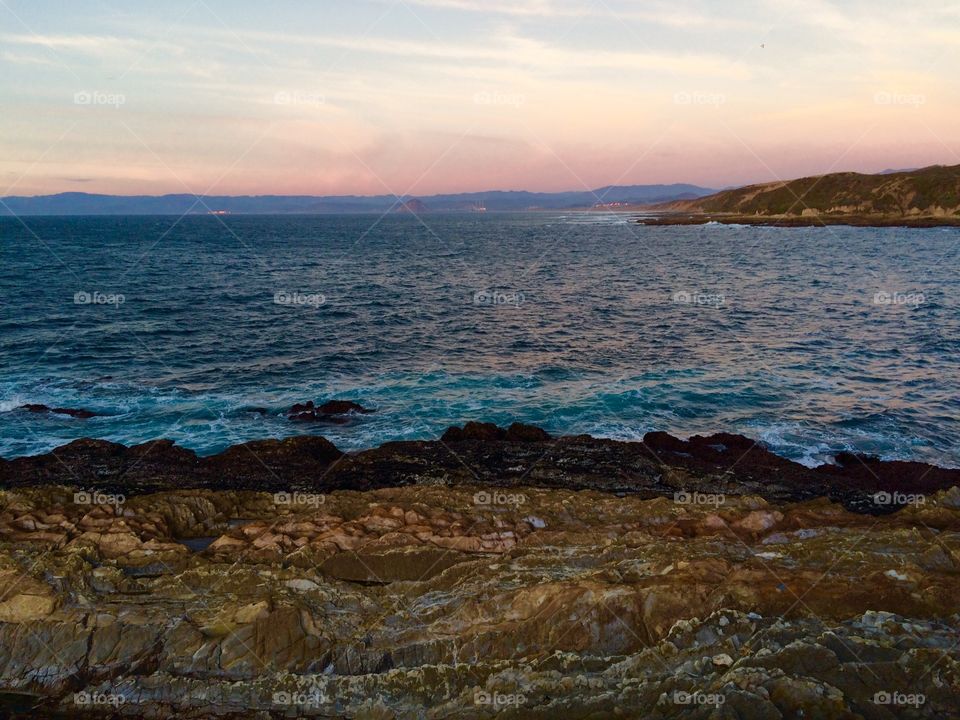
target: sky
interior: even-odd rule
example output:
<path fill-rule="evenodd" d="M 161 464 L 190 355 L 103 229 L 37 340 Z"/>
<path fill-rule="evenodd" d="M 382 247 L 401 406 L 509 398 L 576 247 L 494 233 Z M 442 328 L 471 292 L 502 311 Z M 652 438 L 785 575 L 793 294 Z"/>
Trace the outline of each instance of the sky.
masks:
<path fill-rule="evenodd" d="M 371 0 L 271 1 L 167 0 L 161 3 L 31 0 L 0 0 L 0 197 L 74 191 L 119 194 L 381 194 L 412 195 L 497 189 L 584 190 L 606 185 L 687 182 L 715 188 L 845 170 L 868 172 L 960 162 L 960 3 L 924 0 L 725 0 Z"/>

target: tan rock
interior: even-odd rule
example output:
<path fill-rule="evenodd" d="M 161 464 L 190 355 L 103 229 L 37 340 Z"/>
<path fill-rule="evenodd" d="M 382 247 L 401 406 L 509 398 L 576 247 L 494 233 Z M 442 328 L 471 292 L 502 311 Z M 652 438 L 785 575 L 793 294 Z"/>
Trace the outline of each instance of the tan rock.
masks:
<path fill-rule="evenodd" d="M 56 606 L 56 599 L 50 596 L 19 593 L 0 602 L 0 622 L 15 623 L 24 623 L 42 619 L 51 614 Z"/>
<path fill-rule="evenodd" d="M 234 614 L 233 621 L 239 624 L 249 624 L 269 614 L 269 602 L 265 600 L 259 602 L 246 605 L 238 608 Z"/>
<path fill-rule="evenodd" d="M 733 523 L 734 527 L 755 533 L 764 532 L 776 526 L 784 517 L 782 513 L 778 511 L 756 510 L 749 513 L 743 518 Z"/>

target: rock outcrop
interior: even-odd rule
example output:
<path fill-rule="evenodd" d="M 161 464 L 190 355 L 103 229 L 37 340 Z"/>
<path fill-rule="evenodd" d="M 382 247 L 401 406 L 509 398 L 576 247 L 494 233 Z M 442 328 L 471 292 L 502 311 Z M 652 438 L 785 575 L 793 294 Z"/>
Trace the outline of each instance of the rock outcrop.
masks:
<path fill-rule="evenodd" d="M 373 411 L 351 401 L 337 400 L 332 400 L 316 406 L 313 401 L 295 404 L 287 412 L 288 419 L 297 422 L 312 422 L 338 424 L 345 424 L 349 422 L 352 416 L 372 413 Z"/>
<path fill-rule="evenodd" d="M 641 442 L 624 442 L 581 436 L 552 437 L 541 429 L 516 422 L 505 429 L 490 423 L 472 423 L 448 429 L 438 441 L 391 442 L 369 450 L 345 454 L 319 435 L 246 442 L 209 457 L 202 457 L 165 439 L 130 447 L 102 440 L 80 439 L 46 454 L 0 461 L 0 488 L 66 485 L 129 495 L 184 488 L 324 492 L 341 489 L 364 490 L 422 484 L 454 486 L 484 483 L 500 487 L 531 486 L 673 498 L 676 493 L 753 494 L 778 503 L 827 497 L 857 512 L 884 514 L 910 503 L 914 497 L 960 486 L 960 470 L 937 468 L 923 463 L 888 461 L 842 453 L 836 463 L 813 469 L 777 456 L 750 438 L 724 433 L 681 440 L 664 433 L 648 433 Z"/>
<path fill-rule="evenodd" d="M 130 447 L 100 440 L 78 440 L 45 455 L 0 462 L 0 594 L 0 714 L 40 717 L 246 718 L 315 717 L 388 718 L 959 717 L 960 471 L 841 453 L 835 464 L 811 469 L 778 457 L 747 437 L 725 434 L 683 440 L 652 432 L 641 442 L 619 442 L 582 436 L 554 438 L 535 426 L 468 423 L 435 441 L 401 442 L 347 455 L 317 436 L 247 442 L 207 458 L 163 440 Z"/>
<path fill-rule="evenodd" d="M 307 717 L 394 718 L 813 718 L 958 718 L 960 557 L 960 489 L 939 492 L 880 518 L 850 511 L 825 499 L 774 503 L 752 494 L 729 496 L 686 491 L 668 499 L 559 488 L 426 484 L 324 493 L 181 490 L 132 496 L 91 494 L 74 487 L 49 486 L 0 491 L 0 679 L 0 709 L 28 708 L 31 717 L 256 718 Z"/>
<path fill-rule="evenodd" d="M 92 411 L 80 408 L 54 407 L 50 407 L 44 404 L 24 404 L 15 409 L 35 413 L 42 414 L 46 413 L 51 414 L 66 415 L 74 418 L 83 419 L 88 419 L 96 416 L 99 414 Z"/>

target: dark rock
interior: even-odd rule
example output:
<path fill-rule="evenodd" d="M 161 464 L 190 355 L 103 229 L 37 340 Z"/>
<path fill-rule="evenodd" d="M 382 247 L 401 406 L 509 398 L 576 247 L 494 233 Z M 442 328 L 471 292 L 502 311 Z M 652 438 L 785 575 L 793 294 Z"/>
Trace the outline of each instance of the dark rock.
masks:
<path fill-rule="evenodd" d="M 83 438 L 41 455 L 19 458 L 0 464 L 0 482 L 14 486 L 27 486 L 35 484 L 66 483 L 83 487 L 103 489 L 114 488 L 122 492 L 145 491 L 162 487 L 169 489 L 200 483 L 197 471 L 198 459 L 193 451 L 178 447 L 170 440 L 158 440 L 130 447 L 108 441 Z"/>
<path fill-rule="evenodd" d="M 840 453 L 836 458 L 838 465 L 820 465 L 815 472 L 826 475 L 837 475 L 843 478 L 846 485 L 872 493 L 880 491 L 913 494 L 928 494 L 952 485 L 960 485 L 960 469 L 944 469 L 926 463 L 907 461 L 884 461 L 874 456 Z"/>
<path fill-rule="evenodd" d="M 318 407 L 316 412 L 324 414 L 342 414 L 353 413 L 368 414 L 374 411 L 366 408 L 358 404 L 351 401 L 335 400 L 331 400 Z"/>
<path fill-rule="evenodd" d="M 469 440 L 490 441 L 503 440 L 506 434 L 505 431 L 493 423 L 484 423 L 472 421 L 466 423 L 462 429 L 455 426 L 447 429 L 441 438 L 442 442 L 461 442 Z"/>
<path fill-rule="evenodd" d="M 291 407 L 287 414 L 288 419 L 297 422 L 325 422 L 337 424 L 344 424 L 350 421 L 348 416 L 358 414 L 368 414 L 375 412 L 351 401 L 337 400 L 332 400 L 318 406 L 312 401 L 296 404 Z"/>
<path fill-rule="evenodd" d="M 327 491 L 338 489 L 366 490 L 415 484 L 488 484 L 495 487 L 531 486 L 672 498 L 677 492 L 761 496 L 773 503 L 827 497 L 857 512 L 879 515 L 897 511 L 897 503 L 878 504 L 873 496 L 880 491 L 929 494 L 960 484 L 960 470 L 936 468 L 922 463 L 880 461 L 861 457 L 850 463 L 809 468 L 776 455 L 749 438 L 724 433 L 681 440 L 665 433 L 648 433 L 642 442 L 625 442 L 593 438 L 586 435 L 551 438 L 541 429 L 516 423 L 505 430 L 491 423 L 470 422 L 447 430 L 440 441 L 393 442 L 361 452 L 344 454 L 323 437 L 307 436 L 242 443 L 205 459 L 166 440 L 130 447 L 100 440 L 80 439 L 46 454 L 0 462 L 0 488 L 50 484 L 80 485 L 128 495 L 184 488 Z"/>
<path fill-rule="evenodd" d="M 253 486 L 266 481 L 269 487 L 281 489 L 310 485 L 324 473 L 328 467 L 344 454 L 325 438 L 318 436 L 297 436 L 281 440 L 273 439 L 247 442 L 233 446 L 220 453 L 201 460 L 201 465 L 207 475 L 213 478 L 222 478 L 232 486 Z"/>
<path fill-rule="evenodd" d="M 873 463 L 880 462 L 880 457 L 862 454 L 856 454 L 844 451 L 837 454 L 834 459 L 837 465 L 844 467 L 854 467 L 859 463 Z"/>
<path fill-rule="evenodd" d="M 443 433 L 440 439 L 441 442 L 446 443 L 461 442 L 463 439 L 463 430 L 457 426 L 451 426 Z"/>
<path fill-rule="evenodd" d="M 550 435 L 541 428 L 531 425 L 515 422 L 508 427 L 505 434 L 505 439 L 509 441 L 520 442 L 545 442 L 551 439 Z"/>
<path fill-rule="evenodd" d="M 877 514 L 894 511 L 895 505 L 878 505 L 873 502 L 873 494 L 880 492 L 922 493 L 928 494 L 960 484 L 960 470 L 939 468 L 925 463 L 898 461 L 884 461 L 872 456 L 839 453 L 836 457 L 838 465 L 826 464 L 812 469 L 771 453 L 761 443 L 739 435 L 720 433 L 708 436 L 694 436 L 685 441 L 662 432 L 651 432 L 644 436 L 643 445 L 658 462 L 679 466 L 702 473 L 713 473 L 736 479 L 739 483 L 760 481 L 766 486 L 782 483 L 791 488 L 799 500 L 823 495 L 842 502 L 850 509 Z"/>
<path fill-rule="evenodd" d="M 85 409 L 65 408 L 61 407 L 53 408 L 43 404 L 26 404 L 18 407 L 17 409 L 35 413 L 46 413 L 64 415 L 80 419 L 88 419 L 96 416 L 99 414 Z"/>
<path fill-rule="evenodd" d="M 688 440 L 681 440 L 663 432 L 650 432 L 643 437 L 642 444 L 657 462 L 694 469 L 702 472 L 719 473 L 730 472 L 751 477 L 775 478 L 795 474 L 808 475 L 810 469 L 769 452 L 761 443 L 739 435 L 720 433 L 707 436 L 694 435 Z"/>

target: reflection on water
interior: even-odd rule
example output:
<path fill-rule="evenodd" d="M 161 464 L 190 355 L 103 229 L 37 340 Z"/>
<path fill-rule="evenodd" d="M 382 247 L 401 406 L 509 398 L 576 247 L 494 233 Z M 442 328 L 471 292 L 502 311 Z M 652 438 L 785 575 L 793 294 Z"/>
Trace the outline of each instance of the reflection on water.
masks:
<path fill-rule="evenodd" d="M 86 434 L 132 444 L 163 435 L 206 454 L 248 439 L 318 431 L 283 418 L 284 408 L 307 399 L 350 398 L 379 411 L 355 423 L 320 430 L 343 448 L 367 447 L 391 439 L 435 437 L 448 425 L 469 419 L 534 422 L 556 432 L 635 438 L 654 428 L 686 435 L 727 429 L 759 437 L 777 451 L 806 463 L 820 462 L 841 448 L 960 466 L 960 391 L 957 384 L 960 331 L 959 231 L 843 228 L 640 227 L 615 214 L 539 213 L 511 214 L 425 215 L 426 225 L 405 217 L 252 217 L 206 218 L 139 218 L 33 218 L 29 224 L 60 260 L 13 220 L 0 220 L 4 262 L 0 269 L 0 368 L 0 454 L 6 457 L 43 451 Z M 23 403 L 88 408 L 108 415 L 87 420 L 12 411 Z M 74 304 L 79 292 L 124 295 L 123 304 Z M 324 301 L 296 303 L 297 293 Z"/>

